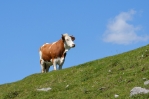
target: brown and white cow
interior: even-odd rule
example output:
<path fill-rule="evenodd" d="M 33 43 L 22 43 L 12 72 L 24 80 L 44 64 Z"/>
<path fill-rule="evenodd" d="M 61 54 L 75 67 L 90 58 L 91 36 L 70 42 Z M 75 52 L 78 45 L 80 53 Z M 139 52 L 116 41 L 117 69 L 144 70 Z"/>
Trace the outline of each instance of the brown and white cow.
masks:
<path fill-rule="evenodd" d="M 76 39 L 74 38 L 76 37 L 70 36 L 66 33 L 67 34 L 62 34 L 62 35 L 61 39 L 55 42 L 51 43 L 52 44 L 47 43 L 40 47 L 39 53 L 40 57 L 40 61 L 41 69 L 42 69 L 41 71 L 42 73 L 47 72 L 48 72 L 51 65 L 55 66 L 54 67 L 54 71 L 55 70 L 57 69 L 57 65 L 59 65 L 59 69 L 62 69 L 63 63 L 64 63 L 67 51 L 71 49 L 69 48 L 74 48 L 75 46 L 74 42 L 72 42 Z"/>

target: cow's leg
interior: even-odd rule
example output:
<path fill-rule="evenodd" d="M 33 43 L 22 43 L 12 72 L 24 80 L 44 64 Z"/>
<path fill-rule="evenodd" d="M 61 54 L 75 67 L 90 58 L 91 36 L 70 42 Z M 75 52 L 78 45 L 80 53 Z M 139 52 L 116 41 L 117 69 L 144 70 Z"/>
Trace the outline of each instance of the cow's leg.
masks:
<path fill-rule="evenodd" d="M 59 70 L 61 70 L 63 65 L 64 61 L 59 65 Z"/>
<path fill-rule="evenodd" d="M 62 57 L 60 60 L 59 69 L 60 70 L 61 70 L 65 60 L 66 59 Z"/>
<path fill-rule="evenodd" d="M 46 65 L 46 72 L 48 72 L 50 67 L 51 66 Z"/>
<path fill-rule="evenodd" d="M 59 65 L 59 70 L 63 69 L 62 68 L 62 65 Z"/>
<path fill-rule="evenodd" d="M 40 62 L 41 67 L 41 71 L 42 73 L 46 72 L 46 65 L 44 61 L 44 60 L 41 59 Z"/>
<path fill-rule="evenodd" d="M 56 59 L 53 59 L 53 62 L 54 70 L 58 69 L 57 68 L 57 66 Z"/>

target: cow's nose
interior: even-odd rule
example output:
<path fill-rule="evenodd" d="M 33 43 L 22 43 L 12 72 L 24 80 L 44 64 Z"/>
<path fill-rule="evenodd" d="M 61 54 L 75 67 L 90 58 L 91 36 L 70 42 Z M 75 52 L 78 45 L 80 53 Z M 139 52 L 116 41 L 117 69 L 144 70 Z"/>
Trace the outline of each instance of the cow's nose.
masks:
<path fill-rule="evenodd" d="M 75 47 L 75 44 L 72 44 L 72 47 Z"/>

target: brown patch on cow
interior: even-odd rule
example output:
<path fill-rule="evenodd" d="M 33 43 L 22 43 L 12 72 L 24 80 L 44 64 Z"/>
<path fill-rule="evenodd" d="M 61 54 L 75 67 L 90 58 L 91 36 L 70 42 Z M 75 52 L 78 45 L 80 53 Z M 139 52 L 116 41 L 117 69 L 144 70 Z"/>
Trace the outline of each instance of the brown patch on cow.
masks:
<path fill-rule="evenodd" d="M 64 37 L 62 35 L 62 39 L 61 39 L 53 44 L 46 44 L 40 48 L 40 50 L 42 53 L 42 59 L 45 61 L 51 61 L 51 58 L 53 63 L 53 60 L 59 57 L 64 57 L 67 55 L 63 52 L 65 51 L 64 44 L 64 40 L 63 42 Z"/>

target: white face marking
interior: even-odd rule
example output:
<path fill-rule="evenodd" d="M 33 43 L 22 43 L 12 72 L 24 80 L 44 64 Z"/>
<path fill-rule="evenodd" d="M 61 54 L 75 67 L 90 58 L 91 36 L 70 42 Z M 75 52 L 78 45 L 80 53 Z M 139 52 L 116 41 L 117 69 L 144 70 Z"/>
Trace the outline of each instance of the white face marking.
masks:
<path fill-rule="evenodd" d="M 74 47 L 74 42 L 72 40 L 70 36 L 66 35 L 65 38 L 65 46 L 66 48 L 70 48 Z"/>

